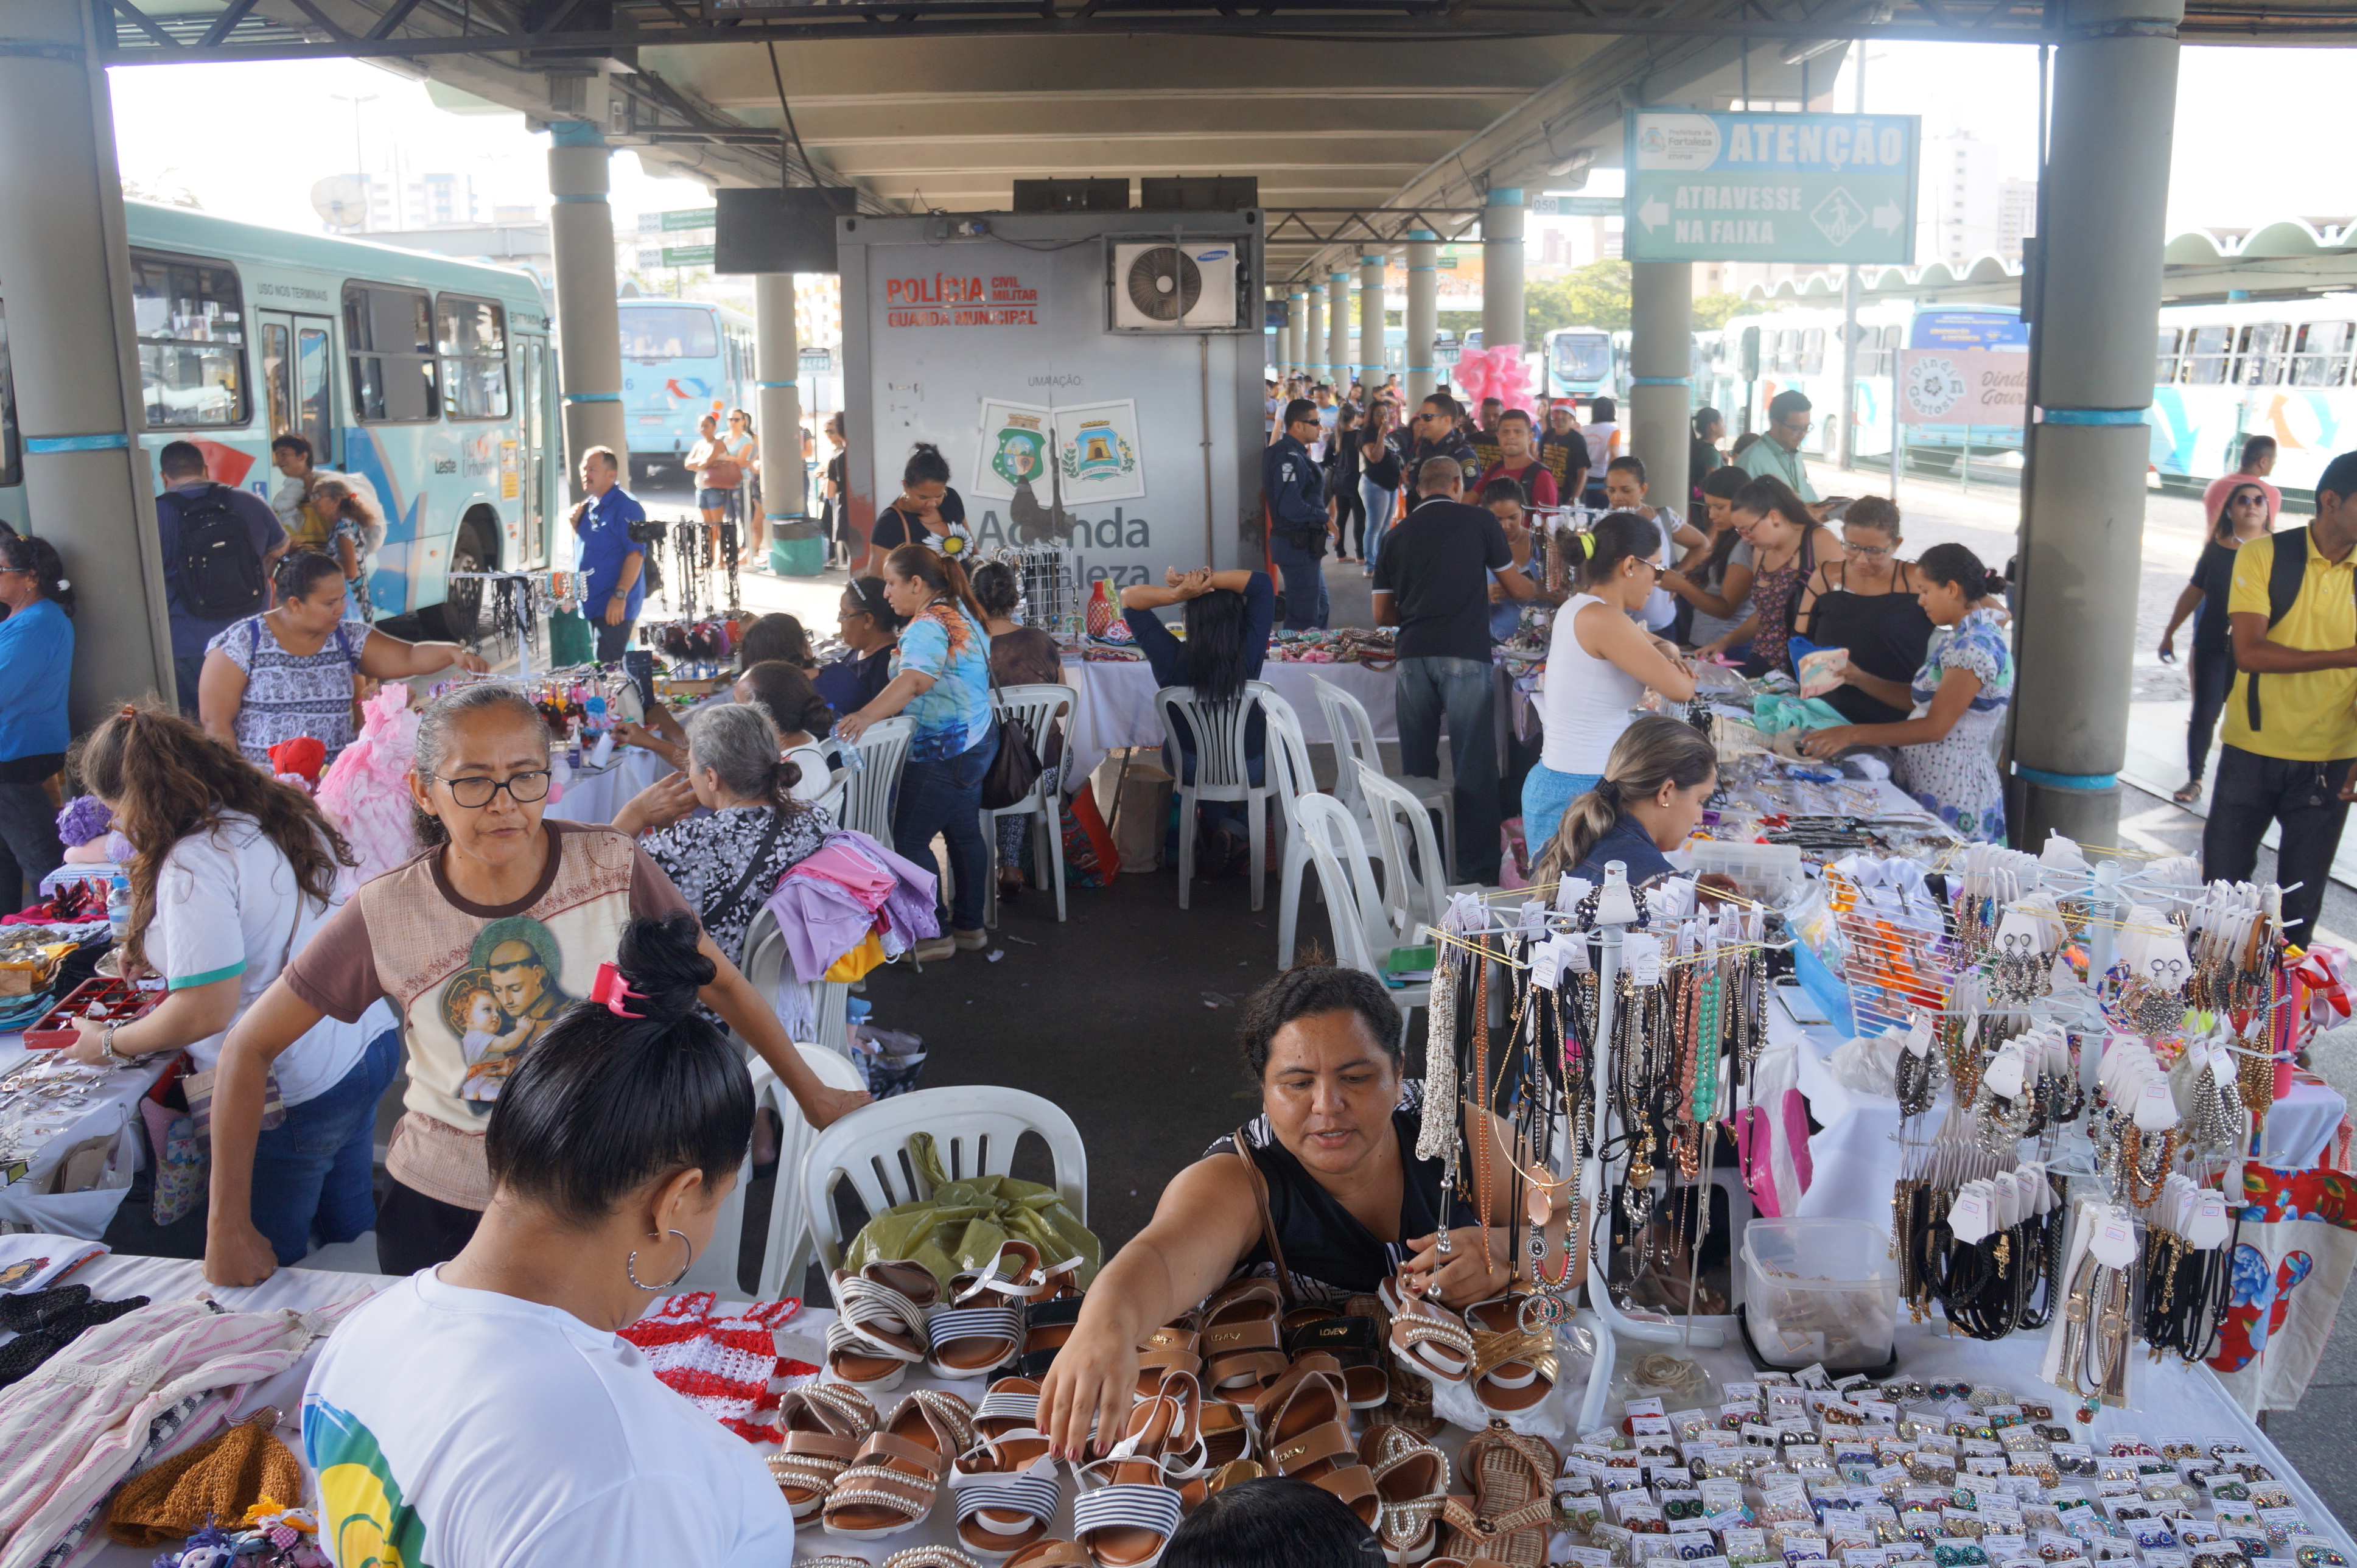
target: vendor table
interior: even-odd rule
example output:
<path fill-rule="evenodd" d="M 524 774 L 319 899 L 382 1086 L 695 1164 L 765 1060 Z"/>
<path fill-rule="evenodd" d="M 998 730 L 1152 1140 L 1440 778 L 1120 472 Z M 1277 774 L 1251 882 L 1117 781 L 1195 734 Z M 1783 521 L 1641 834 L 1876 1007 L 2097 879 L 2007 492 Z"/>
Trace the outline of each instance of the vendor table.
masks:
<path fill-rule="evenodd" d="M 610 823 L 616 812 L 640 791 L 674 770 L 670 762 L 658 754 L 639 746 L 618 747 L 605 768 L 576 768 L 563 787 L 562 798 L 550 803 L 544 815 L 563 820 L 600 825 Z"/>
<path fill-rule="evenodd" d="M 138 1163 L 141 1134 L 135 1123 L 139 1099 L 161 1078 L 175 1052 L 148 1058 L 152 1065 L 117 1069 L 91 1094 L 89 1103 L 72 1112 L 70 1124 L 49 1139 L 21 1176 L 0 1186 L 0 1223 L 93 1240 L 101 1237 L 114 1216 Z M 76 1146 L 97 1136 L 111 1139 L 106 1176 L 97 1188 L 54 1195 L 45 1191 L 60 1161 Z M 0 1035 L 0 1075 L 38 1053 L 27 1050 L 20 1034 Z"/>
<path fill-rule="evenodd" d="M 1119 747 L 1159 746 L 1165 735 L 1153 698 L 1160 684 L 1146 661 L 1068 660 L 1063 665 L 1063 679 L 1080 693 L 1079 713 L 1073 726 L 1071 746 L 1078 767 L 1064 776 L 1071 785 L 1087 779 L 1107 752 Z M 1332 741 L 1311 681 L 1320 677 L 1352 693 L 1367 710 L 1379 740 L 1398 739 L 1394 682 L 1391 672 L 1355 663 L 1312 663 L 1269 660 L 1260 675 L 1297 714 L 1306 742 L 1312 745 Z"/>
<path fill-rule="evenodd" d="M 2139 1359 L 2132 1386 L 2136 1408 L 2103 1411 L 2078 1434 L 2098 1442 L 2114 1433 L 2134 1432 L 2149 1441 L 2178 1434 L 2201 1440 L 2232 1439 L 2260 1457 L 2283 1481 L 2323 1541 L 2352 1553 L 2357 1548 L 2330 1509 L 2204 1367 L 2189 1368 L 2172 1359 L 2158 1366 Z M 2034 1371 L 2044 1335 L 2019 1335 L 1994 1344 L 1950 1337 L 1932 1326 L 1901 1323 L 1896 1354 L 1903 1375 L 1924 1380 L 1964 1379 L 2004 1385 L 2026 1396 L 2044 1388 Z M 356 1290 L 381 1290 L 394 1282 L 385 1276 L 334 1273 L 294 1268 L 281 1271 L 259 1287 L 210 1292 L 231 1310 L 309 1309 L 340 1301 Z M 71 1276 L 106 1299 L 136 1294 L 162 1301 L 206 1292 L 197 1262 L 112 1256 L 91 1262 Z M 955 1545 L 954 1512 L 945 1488 L 932 1511 L 910 1530 L 877 1542 L 840 1541 L 814 1524 L 798 1531 L 797 1555 L 808 1557 L 839 1550 L 877 1560 L 892 1551 L 920 1544 Z M 241 1414 L 272 1405 L 284 1413 L 278 1434 L 299 1455 L 300 1390 L 313 1359 L 309 1356 L 281 1376 L 251 1390 L 235 1409 Z M 818 1362 L 831 1311 L 815 1307 L 798 1316 L 778 1334 L 781 1354 Z M 1727 1332 L 1727 1348 L 1692 1353 L 1719 1383 L 1753 1376 L 1731 1318 L 1698 1318 Z M 154 1552 L 110 1544 L 91 1561 L 106 1568 L 145 1568 Z M 946 1389 L 974 1403 L 986 1385 L 979 1380 L 948 1383 L 911 1377 L 899 1392 L 920 1387 Z M 1567 1355 L 1559 1389 L 1574 1401 L 1589 1370 L 1586 1361 Z M 1067 1473 L 1052 1533 L 1070 1540 L 1072 1485 Z M 1435 1440 L 1453 1456 L 1470 1434 L 1450 1427 Z M 1624 1360 L 1660 1348 L 1632 1344 L 1623 1350 Z M 898 1392 L 878 1398 L 879 1408 L 888 1410 Z"/>

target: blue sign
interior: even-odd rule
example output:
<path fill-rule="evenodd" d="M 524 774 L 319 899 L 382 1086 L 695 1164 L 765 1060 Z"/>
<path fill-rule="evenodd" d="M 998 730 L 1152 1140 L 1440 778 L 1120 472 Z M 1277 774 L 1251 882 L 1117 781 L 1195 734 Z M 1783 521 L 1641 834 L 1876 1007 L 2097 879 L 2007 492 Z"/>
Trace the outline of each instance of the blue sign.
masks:
<path fill-rule="evenodd" d="M 2016 313 L 1984 309 L 1928 309 L 1919 312 L 1912 323 L 1909 347 L 1916 349 L 2028 349 L 2029 329 Z"/>
<path fill-rule="evenodd" d="M 1920 119 L 1915 116 L 1640 110 L 1628 116 L 1629 160 L 1623 253 L 1630 260 L 1907 263 L 1912 260 Z"/>

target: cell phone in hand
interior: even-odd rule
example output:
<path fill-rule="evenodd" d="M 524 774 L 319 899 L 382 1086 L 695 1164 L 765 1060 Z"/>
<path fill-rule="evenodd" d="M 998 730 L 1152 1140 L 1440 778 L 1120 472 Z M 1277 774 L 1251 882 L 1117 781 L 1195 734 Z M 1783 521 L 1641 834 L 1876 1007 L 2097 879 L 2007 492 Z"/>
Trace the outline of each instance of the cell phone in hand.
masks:
<path fill-rule="evenodd" d="M 638 690 L 643 708 L 651 712 L 656 704 L 656 695 L 653 689 L 653 652 L 645 649 L 629 649 L 624 651 L 622 661 L 624 672 Z"/>

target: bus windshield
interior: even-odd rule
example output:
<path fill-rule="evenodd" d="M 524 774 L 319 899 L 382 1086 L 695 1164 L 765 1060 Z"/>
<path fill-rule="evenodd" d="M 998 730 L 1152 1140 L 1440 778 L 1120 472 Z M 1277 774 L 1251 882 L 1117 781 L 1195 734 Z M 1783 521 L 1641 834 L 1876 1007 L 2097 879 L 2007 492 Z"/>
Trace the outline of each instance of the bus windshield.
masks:
<path fill-rule="evenodd" d="M 1558 379 L 1574 381 L 1600 381 L 1609 375 L 1610 368 L 1610 345 L 1609 338 L 1601 333 L 1565 334 L 1555 338 L 1552 350 L 1552 370 Z"/>
<path fill-rule="evenodd" d="M 718 354 L 717 336 L 710 311 L 683 306 L 624 309 L 620 314 L 620 345 L 624 358 L 646 361 L 668 359 L 711 359 Z"/>

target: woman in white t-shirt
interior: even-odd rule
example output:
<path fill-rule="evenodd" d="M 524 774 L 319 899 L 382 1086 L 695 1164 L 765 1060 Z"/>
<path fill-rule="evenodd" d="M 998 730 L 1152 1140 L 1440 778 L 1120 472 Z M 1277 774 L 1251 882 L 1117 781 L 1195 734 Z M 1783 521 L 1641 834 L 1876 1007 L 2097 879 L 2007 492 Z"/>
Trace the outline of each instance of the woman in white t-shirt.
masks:
<path fill-rule="evenodd" d="M 493 1188 L 489 1207 L 462 1251 L 395 1283 L 347 1317 L 322 1352 L 306 1389 L 302 1431 L 339 1563 L 375 1561 L 567 1568 L 588 1563 L 683 1563 L 711 1568 L 776 1568 L 794 1556 L 791 1510 L 753 1447 L 662 1381 L 619 1330 L 639 1318 L 705 1249 L 750 1143 L 755 1101 L 748 1071 L 718 1030 L 694 1015 L 699 990 L 717 977 L 693 917 L 677 910 L 662 920 L 632 918 L 587 1000 L 569 1006 L 516 1062 L 488 1124 L 485 1151 Z"/>
<path fill-rule="evenodd" d="M 92 1064 L 186 1050 L 197 1073 L 214 1069 L 225 1034 L 344 899 L 354 856 L 306 793 L 255 768 L 238 750 L 174 713 L 126 705 L 81 742 L 75 768 L 88 789 L 108 805 L 135 852 L 127 871 L 134 909 L 122 956 L 130 971 L 165 977 L 169 993 L 148 1015 L 121 1026 L 82 1022 L 70 1058 Z M 372 1157 L 376 1105 L 398 1066 L 399 1046 L 389 1014 L 378 1024 L 322 1019 L 273 1064 L 285 1118 L 257 1139 L 251 1216 L 283 1265 L 304 1258 L 315 1236 L 323 1242 L 347 1241 L 373 1228 Z"/>
<path fill-rule="evenodd" d="M 1579 568 L 1578 591 L 1555 612 L 1542 694 L 1543 751 L 1522 787 L 1524 843 L 1536 847 L 1552 840 L 1568 802 L 1591 789 L 1602 776 L 1614 744 L 1631 722 L 1631 710 L 1649 688 L 1678 702 L 1692 700 L 1694 677 L 1670 643 L 1646 631 L 1637 621 L 1659 577 L 1652 555 L 1661 546 L 1656 524 L 1632 512 L 1616 511 L 1603 517 L 1582 541 L 1587 554 Z"/>

